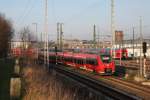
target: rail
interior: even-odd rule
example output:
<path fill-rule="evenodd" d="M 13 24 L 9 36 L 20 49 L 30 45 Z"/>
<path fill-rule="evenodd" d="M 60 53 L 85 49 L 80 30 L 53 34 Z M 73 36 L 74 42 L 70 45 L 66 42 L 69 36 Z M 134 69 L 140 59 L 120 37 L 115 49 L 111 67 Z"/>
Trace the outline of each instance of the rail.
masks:
<path fill-rule="evenodd" d="M 81 84 L 82 84 L 88 87 L 88 88 L 93 90 L 97 93 L 102 93 L 114 99 L 127 100 L 138 100 L 143 99 L 139 97 L 132 94 L 128 93 L 124 91 L 122 91 L 112 86 L 110 86 L 110 85 L 100 81 L 101 80 L 97 80 L 89 77 L 85 75 L 82 75 L 78 73 L 73 71 L 74 70 L 69 70 L 60 65 L 55 66 L 54 68 L 56 71 L 65 75 L 68 77 L 73 79 Z"/>
<path fill-rule="evenodd" d="M 139 70 L 139 63 L 141 62 L 138 62 L 134 60 L 135 61 L 124 61 L 122 62 L 122 66 L 124 66 L 129 69 Z M 146 67 L 145 66 L 146 70 L 146 73 L 150 74 L 149 71 L 150 73 L 150 60 L 148 58 L 145 63 Z M 144 64 L 143 60 L 142 63 Z M 144 66 L 144 65 L 143 64 L 143 66 Z"/>

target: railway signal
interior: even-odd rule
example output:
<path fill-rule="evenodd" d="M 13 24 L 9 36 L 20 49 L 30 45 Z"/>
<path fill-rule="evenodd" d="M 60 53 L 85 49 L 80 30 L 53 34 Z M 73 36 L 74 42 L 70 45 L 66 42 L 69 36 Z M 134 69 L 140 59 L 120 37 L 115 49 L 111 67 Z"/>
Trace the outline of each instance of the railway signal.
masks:
<path fill-rule="evenodd" d="M 146 54 L 145 54 L 147 51 L 147 43 L 145 42 L 143 42 L 143 53 L 144 57 L 143 66 L 143 72 L 145 79 L 147 77 L 146 72 Z"/>
<path fill-rule="evenodd" d="M 147 43 L 145 42 L 143 42 L 143 53 L 145 54 L 147 51 Z"/>

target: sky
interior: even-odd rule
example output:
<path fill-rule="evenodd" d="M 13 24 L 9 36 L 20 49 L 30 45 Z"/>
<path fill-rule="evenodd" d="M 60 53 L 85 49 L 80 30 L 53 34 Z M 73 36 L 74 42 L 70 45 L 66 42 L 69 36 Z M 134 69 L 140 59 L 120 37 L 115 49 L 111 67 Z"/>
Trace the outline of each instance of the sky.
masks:
<path fill-rule="evenodd" d="M 56 40 L 56 23 L 58 22 L 63 23 L 64 34 L 64 38 L 67 39 L 75 38 L 78 39 L 85 39 L 92 40 L 93 25 L 96 24 L 97 28 L 97 33 L 99 33 L 101 37 L 99 37 L 104 39 L 103 36 L 107 34 L 109 35 L 111 32 L 110 33 L 111 26 L 110 28 L 111 16 L 111 0 L 48 0 L 48 26 L 49 40 Z M 40 33 L 44 33 L 44 14 L 45 0 L 0 0 L 0 13 L 5 14 L 6 18 L 10 19 L 12 22 L 16 33 L 18 33 L 22 28 L 28 26 L 34 33 L 35 31 L 35 25 L 34 27 L 33 23 L 37 23 L 38 25 L 38 36 L 40 39 Z M 150 0 L 115 0 L 115 28 L 118 30 L 122 30 L 124 31 L 125 37 L 131 37 L 132 29 L 133 25 L 136 28 L 135 33 L 138 38 L 139 35 L 139 23 L 140 15 L 142 18 L 143 28 L 143 32 L 145 36 L 149 36 L 150 26 L 150 19 L 149 21 L 150 15 Z"/>

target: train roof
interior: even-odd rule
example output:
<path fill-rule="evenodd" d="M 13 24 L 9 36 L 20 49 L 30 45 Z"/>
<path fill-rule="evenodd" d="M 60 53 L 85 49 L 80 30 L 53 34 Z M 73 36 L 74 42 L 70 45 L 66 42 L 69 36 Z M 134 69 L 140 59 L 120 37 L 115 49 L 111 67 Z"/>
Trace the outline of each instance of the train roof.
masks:
<path fill-rule="evenodd" d="M 74 54 L 72 53 L 67 53 L 67 52 L 62 54 L 66 57 L 66 56 L 69 57 L 70 57 Z"/>
<path fill-rule="evenodd" d="M 89 58 L 96 58 L 100 55 L 92 54 L 86 54 L 86 57 Z"/>
<path fill-rule="evenodd" d="M 79 53 L 75 53 L 74 56 L 74 57 L 79 58 L 86 58 L 86 55 L 84 54 Z"/>
<path fill-rule="evenodd" d="M 97 58 L 98 55 L 94 54 L 89 54 L 83 53 L 85 54 L 79 53 L 75 53 L 74 56 L 78 58 Z"/>

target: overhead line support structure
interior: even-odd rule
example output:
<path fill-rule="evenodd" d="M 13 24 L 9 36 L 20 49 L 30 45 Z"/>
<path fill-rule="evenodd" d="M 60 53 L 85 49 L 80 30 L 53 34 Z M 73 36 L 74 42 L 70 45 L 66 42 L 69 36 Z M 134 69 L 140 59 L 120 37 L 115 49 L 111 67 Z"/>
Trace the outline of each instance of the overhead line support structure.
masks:
<path fill-rule="evenodd" d="M 60 49 L 63 50 L 63 23 L 60 23 Z"/>
<path fill-rule="evenodd" d="M 61 23 L 57 23 L 57 47 L 60 48 L 60 26 L 59 28 L 60 24 Z"/>
<path fill-rule="evenodd" d="M 48 66 L 49 66 L 49 46 L 48 48 L 49 44 L 48 41 L 49 43 L 48 38 L 48 2 L 49 1 L 45 0 L 45 18 L 44 25 L 45 25 L 44 29 L 45 33 L 44 31 L 45 35 L 44 33 L 45 37 L 44 48 L 44 64 Z"/>
<path fill-rule="evenodd" d="M 111 46 L 112 52 L 113 50 L 115 47 L 115 21 L 114 20 L 115 16 L 115 12 L 114 7 L 115 7 L 114 2 L 114 0 L 111 0 L 111 29 L 112 37 Z M 110 53 L 112 54 L 110 55 L 115 56 L 115 52 Z"/>
<path fill-rule="evenodd" d="M 96 48 L 96 25 L 94 23 L 93 30 L 93 40 L 94 48 Z"/>
<path fill-rule="evenodd" d="M 140 15 L 140 45 L 141 43 L 140 50 L 140 68 L 139 69 L 140 77 L 143 77 L 143 70 L 142 57 L 142 45 L 143 41 L 142 28 L 142 17 Z"/>
<path fill-rule="evenodd" d="M 35 31 L 36 43 L 38 41 L 38 37 L 37 28 L 38 24 L 36 22 L 31 24 L 35 25 Z"/>

